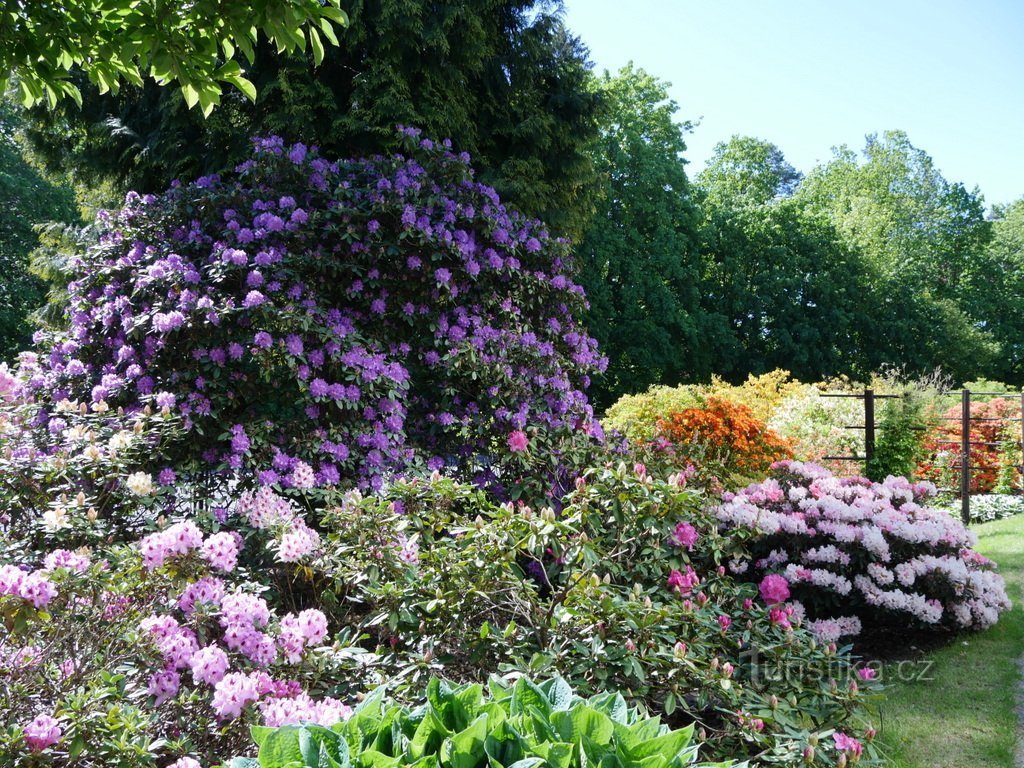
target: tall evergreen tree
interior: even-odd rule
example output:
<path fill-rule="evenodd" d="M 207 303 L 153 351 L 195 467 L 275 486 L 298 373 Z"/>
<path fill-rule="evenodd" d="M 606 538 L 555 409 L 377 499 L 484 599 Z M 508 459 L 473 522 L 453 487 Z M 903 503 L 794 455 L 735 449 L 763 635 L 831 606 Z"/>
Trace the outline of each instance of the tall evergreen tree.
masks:
<path fill-rule="evenodd" d="M 356 0 L 345 5 L 351 22 L 338 47 L 328 46 L 321 64 L 314 67 L 314 54 L 281 54 L 265 43 L 256 48 L 254 62 L 245 73 L 259 93 L 254 104 L 237 92 L 225 93 L 221 105 L 207 120 L 186 105 L 180 92 L 150 83 L 104 95 L 82 80 L 83 108 L 62 103 L 53 111 L 36 110 L 28 137 L 49 163 L 74 166 L 84 178 L 115 178 L 125 187 L 155 193 L 177 178 L 187 179 L 229 168 L 248 154 L 250 136 L 275 134 L 316 145 L 333 155 L 352 156 L 391 150 L 395 124 L 414 125 L 433 138 L 450 138 L 458 150 L 468 151 L 485 180 L 516 208 L 544 219 L 558 234 L 578 235 L 591 212 L 592 161 L 585 148 L 595 136 L 599 95 L 586 86 L 590 75 L 584 49 L 561 23 L 558 4 L 541 0 Z"/>

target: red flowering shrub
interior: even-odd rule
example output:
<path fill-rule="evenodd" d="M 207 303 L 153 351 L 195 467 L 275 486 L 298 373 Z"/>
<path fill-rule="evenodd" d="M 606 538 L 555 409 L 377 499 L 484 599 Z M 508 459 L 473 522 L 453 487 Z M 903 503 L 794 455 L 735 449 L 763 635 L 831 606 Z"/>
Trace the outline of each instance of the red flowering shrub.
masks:
<path fill-rule="evenodd" d="M 996 398 L 987 402 L 972 403 L 970 411 L 971 417 L 969 458 L 971 470 L 971 493 L 988 493 L 996 487 L 1002 467 L 1001 444 L 1007 440 L 1011 430 L 1019 429 L 1021 414 L 1020 403 L 1002 398 Z M 956 405 L 943 414 L 944 421 L 928 433 L 924 442 L 928 457 L 918 467 L 917 476 L 944 485 L 958 486 L 958 468 L 962 463 L 962 436 L 961 405 Z M 1013 480 L 1019 481 L 1019 470 L 1013 469 Z"/>

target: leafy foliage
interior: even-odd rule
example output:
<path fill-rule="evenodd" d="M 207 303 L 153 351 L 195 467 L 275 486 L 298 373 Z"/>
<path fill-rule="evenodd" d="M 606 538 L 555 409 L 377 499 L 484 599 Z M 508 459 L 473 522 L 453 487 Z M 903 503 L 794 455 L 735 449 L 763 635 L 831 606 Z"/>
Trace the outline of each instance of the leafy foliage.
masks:
<path fill-rule="evenodd" d="M 485 2 L 406 0 L 358 0 L 345 5 L 351 24 L 336 46 L 326 46 L 319 64 L 315 49 L 284 54 L 263 40 L 253 46 L 254 56 L 244 74 L 260 92 L 254 104 L 238 93 L 226 93 L 219 108 L 207 119 L 187 108 L 180 94 L 150 82 L 106 94 L 78 79 L 83 95 L 82 109 L 59 103 L 55 111 L 36 110 L 28 136 L 42 157 L 54 168 L 70 162 L 80 174 L 95 180 L 113 179 L 140 193 L 160 193 L 175 179 L 189 179 L 229 169 L 249 156 L 251 135 L 278 135 L 318 147 L 325 156 L 366 156 L 398 150 L 394 125 L 416 125 L 429 136 L 450 138 L 456 146 L 471 153 L 481 181 L 496 188 L 503 199 L 530 216 L 540 217 L 558 234 L 578 236 L 591 213 L 592 161 L 586 149 L 595 134 L 599 96 L 589 88 L 590 75 L 582 45 L 564 29 L 556 5 L 529 0 L 489 0 Z M 246 4 L 234 5 L 245 14 Z"/>
<path fill-rule="evenodd" d="M 630 706 L 620 694 L 604 693 L 581 700 L 564 680 L 556 677 L 537 684 L 522 676 L 513 685 L 493 677 L 486 692 L 481 684 L 453 685 L 433 677 L 426 686 L 426 701 L 414 708 L 386 701 L 383 688 L 376 690 L 355 709 L 349 719 L 330 728 L 315 725 L 285 726 L 277 729 L 255 728 L 252 735 L 259 746 L 257 768 L 343 768 L 367 768 L 434 765 L 446 768 L 476 768 L 485 764 L 497 768 L 547 766 L 554 768 L 582 768 L 593 763 L 624 768 L 675 768 L 698 764 L 698 745 L 693 744 L 693 726 L 676 731 Z M 243 757 L 230 765 L 247 765 Z M 723 768 L 734 763 L 716 763 Z"/>
<path fill-rule="evenodd" d="M 319 2 L 315 0 L 254 0 L 248 3 L 216 4 L 187 4 L 167 7 L 124 0 L 102 0 L 98 2 L 66 2 L 54 7 L 43 4 L 7 4 L 0 18 L 0 36 L 6 43 L 0 56 L 0 93 L 5 92 L 13 75 L 25 105 L 46 101 L 52 109 L 65 95 L 81 106 L 82 94 L 68 73 L 80 67 L 100 93 L 117 93 L 123 81 L 141 87 L 146 76 L 162 85 L 176 81 L 189 108 L 199 103 L 205 115 L 220 101 L 222 82 L 233 86 L 255 101 L 256 89 L 244 76 L 234 53 L 239 50 L 252 62 L 259 32 L 281 51 L 305 51 L 308 44 L 316 61 L 324 58 L 324 39 L 337 44 L 336 30 L 348 22 L 338 0 Z"/>
<path fill-rule="evenodd" d="M 803 177 L 785 158 L 781 150 L 772 143 L 755 137 L 735 135 L 726 142 L 716 144 L 712 155 L 696 182 L 716 206 L 742 207 L 747 205 L 760 206 L 780 198 L 792 196 Z"/>
<path fill-rule="evenodd" d="M 622 394 L 652 385 L 709 376 L 712 369 L 708 351 L 714 344 L 706 337 L 712 331 L 699 308 L 698 212 L 693 201 L 682 158 L 686 128 L 673 121 L 678 106 L 667 98 L 666 84 L 629 65 L 614 76 L 607 74 L 595 84 L 606 105 L 599 141 L 595 144 L 595 165 L 603 184 L 594 217 L 579 245 L 580 279 L 590 302 L 586 323 L 609 358 L 609 367 L 596 381 L 595 403 L 606 405 Z"/>
<path fill-rule="evenodd" d="M 3 212 L 0 216 L 0 359 L 12 359 L 17 351 L 27 345 L 31 332 L 28 314 L 44 301 L 45 285 L 28 272 L 29 254 L 39 242 L 34 226 L 52 220 L 73 221 L 77 218 L 73 195 L 69 189 L 55 185 L 45 178 L 25 160 L 13 136 L 19 125 L 17 115 L 5 100 L 0 100 L 0 204 Z"/>
<path fill-rule="evenodd" d="M 977 322 L 984 319 L 972 297 L 972 275 L 992 271 L 984 265 L 985 247 L 991 237 L 991 224 L 985 220 L 982 198 L 978 191 L 969 192 L 960 184 L 948 182 L 936 168 L 931 157 L 911 144 L 905 132 L 894 131 L 868 136 L 862 161 L 846 146 L 837 150 L 833 161 L 812 171 L 800 186 L 796 198 L 835 227 L 846 245 L 864 254 L 876 275 L 877 316 L 873 321 L 878 339 L 870 368 L 900 362 L 916 374 L 940 367 L 960 381 L 990 368 L 996 352 L 991 334 Z"/>

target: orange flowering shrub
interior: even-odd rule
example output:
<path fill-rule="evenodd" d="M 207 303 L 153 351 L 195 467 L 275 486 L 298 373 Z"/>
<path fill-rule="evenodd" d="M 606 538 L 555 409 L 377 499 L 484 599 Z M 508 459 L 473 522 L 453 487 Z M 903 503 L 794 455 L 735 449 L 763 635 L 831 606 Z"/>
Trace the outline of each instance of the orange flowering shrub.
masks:
<path fill-rule="evenodd" d="M 703 407 L 688 408 L 658 422 L 658 437 L 670 444 L 678 452 L 683 454 L 704 452 L 704 458 L 719 462 L 727 473 L 749 478 L 765 473 L 773 462 L 792 458 L 792 445 L 755 416 L 749 406 L 710 396 Z"/>
<path fill-rule="evenodd" d="M 1003 468 L 1002 443 L 1020 439 L 1013 434 L 1019 427 L 1021 415 L 1020 403 L 1002 398 L 996 398 L 987 402 L 971 403 L 970 441 L 971 489 L 973 493 L 993 492 Z M 962 449 L 961 444 L 962 437 L 961 406 L 957 405 L 949 409 L 943 416 L 956 421 L 945 421 L 929 432 L 924 442 L 929 457 L 918 467 L 917 476 L 934 481 L 941 487 L 958 488 Z M 1013 470 L 1015 482 L 1019 477 L 1019 470 Z"/>

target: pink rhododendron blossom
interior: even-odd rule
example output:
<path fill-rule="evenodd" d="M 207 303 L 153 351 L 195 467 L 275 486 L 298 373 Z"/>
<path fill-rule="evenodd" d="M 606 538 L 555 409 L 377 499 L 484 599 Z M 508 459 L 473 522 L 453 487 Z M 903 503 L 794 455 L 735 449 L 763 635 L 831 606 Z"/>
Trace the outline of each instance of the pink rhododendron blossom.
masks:
<path fill-rule="evenodd" d="M 185 756 L 168 765 L 167 768 L 202 768 L 201 764 L 191 757 Z"/>
<path fill-rule="evenodd" d="M 266 726 L 275 727 L 306 722 L 311 722 L 326 726 L 331 726 L 348 718 L 352 713 L 351 707 L 335 699 L 331 698 L 315 701 L 305 692 L 297 696 L 272 698 L 261 703 L 260 708 Z"/>
<path fill-rule="evenodd" d="M 837 750 L 850 753 L 857 756 L 861 756 L 863 749 L 861 743 L 856 739 L 848 735 L 841 732 L 837 732 L 832 735 Z"/>
<path fill-rule="evenodd" d="M 717 619 L 719 624 L 723 630 L 727 630 L 732 623 L 732 619 L 728 615 L 719 615 Z"/>
<path fill-rule="evenodd" d="M 694 544 L 698 541 L 699 535 L 695 527 L 689 523 L 685 522 L 680 522 L 675 528 L 672 535 L 672 539 L 675 544 L 680 547 L 684 547 L 688 550 L 692 551 Z"/>
<path fill-rule="evenodd" d="M 776 574 L 768 574 L 762 580 L 759 585 L 759 592 L 763 600 L 770 605 L 783 602 L 789 599 L 791 593 L 788 581 L 783 576 Z"/>
<path fill-rule="evenodd" d="M 64 549 L 59 549 L 48 553 L 44 560 L 44 566 L 43 570 L 48 572 L 63 568 L 78 572 L 82 572 L 88 569 L 90 562 L 89 556 Z"/>
<path fill-rule="evenodd" d="M 522 430 L 515 430 L 508 435 L 507 441 L 510 450 L 514 452 L 522 452 L 527 450 L 529 441 L 527 435 Z"/>
<path fill-rule="evenodd" d="M 170 670 L 163 670 L 155 673 L 150 677 L 148 685 L 148 693 L 154 697 L 154 706 L 159 706 L 166 701 L 176 695 L 179 689 L 180 681 L 180 677 L 178 673 Z"/>
<path fill-rule="evenodd" d="M 190 664 L 193 678 L 198 682 L 214 685 L 223 679 L 229 668 L 229 661 L 226 653 L 217 646 L 211 645 L 198 650 L 192 657 Z"/>
<path fill-rule="evenodd" d="M 692 566 L 687 565 L 685 573 L 672 569 L 668 578 L 668 587 L 682 595 L 686 595 L 690 593 L 694 587 L 699 583 L 699 579 Z"/>
<path fill-rule="evenodd" d="M 42 751 L 58 743 L 62 736 L 62 730 L 57 720 L 49 715 L 41 714 L 24 726 L 23 733 L 25 741 L 29 748 L 34 751 Z"/>
<path fill-rule="evenodd" d="M 223 720 L 234 719 L 240 716 L 244 708 L 259 699 L 260 695 L 261 680 L 257 676 L 240 673 L 230 673 L 215 684 L 212 705 L 218 716 Z"/>
<path fill-rule="evenodd" d="M 239 545 L 232 533 L 222 531 L 209 537 L 202 545 L 201 549 L 203 557 L 215 568 L 225 572 L 232 572 L 236 566 L 239 550 Z"/>

